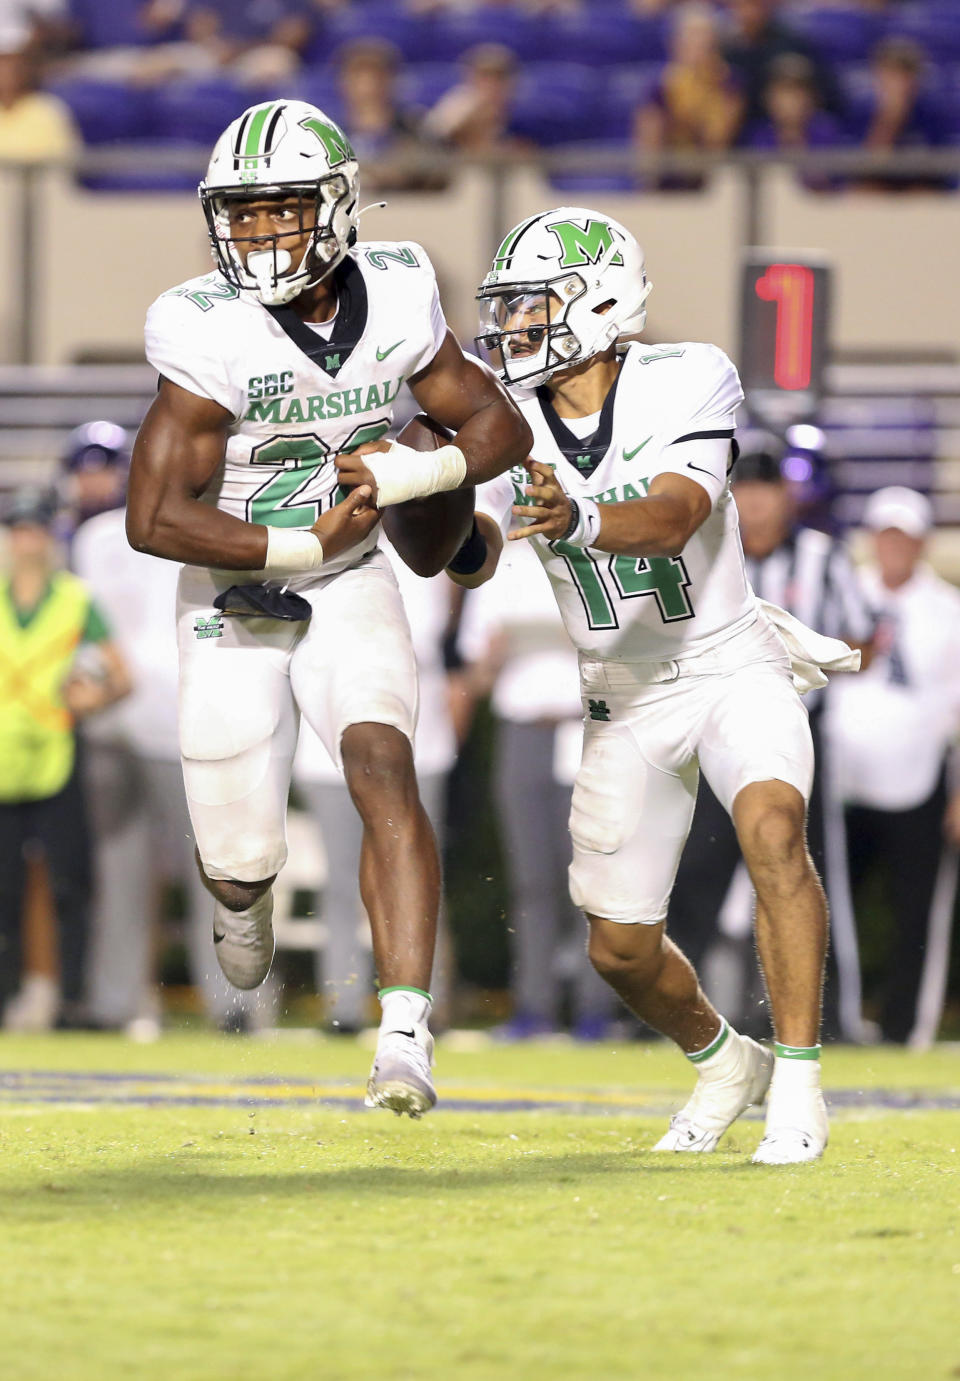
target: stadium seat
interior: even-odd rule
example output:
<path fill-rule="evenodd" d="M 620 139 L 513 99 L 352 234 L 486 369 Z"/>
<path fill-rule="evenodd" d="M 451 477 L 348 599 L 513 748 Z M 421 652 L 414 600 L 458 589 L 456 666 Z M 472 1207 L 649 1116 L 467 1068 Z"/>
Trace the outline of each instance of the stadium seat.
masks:
<path fill-rule="evenodd" d="M 78 27 L 82 45 L 87 48 L 105 48 L 123 46 L 143 46 L 156 42 L 156 37 L 141 25 L 139 15 L 143 8 L 143 0 L 70 0 L 69 7 L 70 17 Z"/>
<path fill-rule="evenodd" d="M 460 80 L 461 70 L 457 63 L 445 62 L 426 62 L 410 65 L 401 72 L 398 82 L 398 97 L 402 108 L 430 109 L 442 95 Z"/>
<path fill-rule="evenodd" d="M 399 4 L 377 2 L 353 7 L 349 5 L 323 16 L 304 54 L 305 61 L 312 65 L 320 65 L 329 61 L 334 53 L 343 45 L 359 39 L 378 38 L 392 43 L 407 60 L 416 60 L 433 56 L 425 48 L 427 25 L 417 16 L 407 13 Z"/>
<path fill-rule="evenodd" d="M 142 90 L 118 83 L 96 82 L 90 80 L 72 79 L 49 84 L 47 89 L 64 101 L 70 109 L 86 144 L 93 145 L 130 142 L 148 137 L 150 133 L 150 95 Z"/>
<path fill-rule="evenodd" d="M 597 65 L 660 61 L 666 58 L 665 41 L 666 23 L 660 16 L 642 17 L 609 9 L 594 10 L 591 6 L 579 11 L 549 16 L 541 21 L 538 55 L 541 59 L 562 62 L 575 61 Z"/>
<path fill-rule="evenodd" d="M 330 66 L 304 68 L 294 80 L 291 90 L 296 98 L 317 106 L 334 119 L 338 121 L 341 105 L 336 74 Z"/>
<path fill-rule="evenodd" d="M 208 151 L 224 129 L 258 98 L 256 93 L 237 87 L 227 80 L 196 83 L 173 83 L 152 93 L 149 113 L 150 135 L 158 141 L 181 144 L 197 143 Z"/>
<path fill-rule="evenodd" d="M 544 62 L 525 65 L 520 77 L 511 122 L 511 130 L 543 147 L 597 137 L 591 121 L 597 109 L 600 91 L 600 79 L 593 69 L 572 63 L 563 64 Z"/>
<path fill-rule="evenodd" d="M 804 38 L 826 62 L 848 63 L 865 60 L 883 32 L 883 22 L 880 15 L 859 9 L 829 8 L 792 12 L 787 16 L 789 27 Z"/>
<path fill-rule="evenodd" d="M 620 194 L 638 191 L 632 173 L 596 170 L 591 172 L 558 172 L 550 174 L 548 180 L 551 187 L 566 194 L 569 201 L 575 203 L 582 199 L 579 194 L 614 193 Z"/>
<path fill-rule="evenodd" d="M 536 59 L 544 56 L 543 45 L 545 33 L 549 26 L 547 20 L 503 7 L 491 6 L 460 13 L 437 14 L 424 24 L 420 36 L 417 56 L 424 61 L 453 61 L 471 48 L 480 44 L 493 43 L 504 45 L 523 59 Z"/>
<path fill-rule="evenodd" d="M 640 63 L 613 68 L 603 75 L 596 111 L 591 120 L 591 128 L 595 137 L 611 140 L 631 140 L 635 111 L 650 100 L 657 88 L 663 68 L 661 63 Z"/>
<path fill-rule="evenodd" d="M 932 7 L 907 5 L 901 8 L 896 7 L 889 13 L 886 26 L 886 35 L 909 37 L 921 45 L 932 60 L 937 62 L 960 61 L 960 8 L 956 5 Z"/>

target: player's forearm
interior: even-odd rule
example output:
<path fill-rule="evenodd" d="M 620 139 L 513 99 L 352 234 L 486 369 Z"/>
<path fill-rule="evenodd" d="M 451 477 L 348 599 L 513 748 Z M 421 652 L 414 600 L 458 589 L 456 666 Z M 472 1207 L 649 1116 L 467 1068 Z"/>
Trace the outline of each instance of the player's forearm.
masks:
<path fill-rule="evenodd" d="M 498 397 L 472 415 L 454 436 L 453 443 L 462 451 L 466 465 L 466 477 L 463 484 L 477 484 L 490 480 L 511 468 L 522 464 L 532 448 L 533 442 L 532 432 L 519 410 L 509 397 Z"/>
<path fill-rule="evenodd" d="M 267 554 L 267 527 L 246 522 L 192 497 L 168 495 L 152 503 L 129 503 L 127 513 L 127 535 L 131 545 L 138 551 L 188 564 L 235 570 L 258 570 L 264 567 Z"/>
<path fill-rule="evenodd" d="M 637 556 L 675 557 L 680 555 L 698 524 L 685 506 L 668 496 L 651 496 L 646 498 L 600 505 L 600 535 L 590 544 L 594 548 L 614 554 Z"/>

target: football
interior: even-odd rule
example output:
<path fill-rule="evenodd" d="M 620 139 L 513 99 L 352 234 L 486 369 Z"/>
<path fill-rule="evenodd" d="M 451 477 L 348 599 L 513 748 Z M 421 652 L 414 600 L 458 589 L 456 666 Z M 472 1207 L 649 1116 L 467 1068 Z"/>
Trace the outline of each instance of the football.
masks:
<path fill-rule="evenodd" d="M 474 510 L 474 487 L 467 487 L 384 508 L 382 521 L 385 532 L 404 562 L 418 575 L 428 577 L 439 573 L 453 558 L 470 532 Z M 438 449 L 452 439 L 453 433 L 421 412 L 410 420 L 397 435 L 398 442 L 419 451 Z"/>

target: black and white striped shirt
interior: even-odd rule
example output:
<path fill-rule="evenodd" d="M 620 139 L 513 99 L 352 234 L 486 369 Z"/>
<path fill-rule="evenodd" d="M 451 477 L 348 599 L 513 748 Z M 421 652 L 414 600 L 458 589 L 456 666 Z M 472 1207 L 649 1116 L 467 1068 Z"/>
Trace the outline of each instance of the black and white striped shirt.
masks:
<path fill-rule="evenodd" d="M 869 642 L 873 635 L 875 619 L 844 543 L 839 539 L 812 528 L 796 527 L 783 543 L 762 559 L 746 557 L 747 576 L 757 596 L 785 609 L 817 632 L 860 644 Z M 819 693 L 805 696 L 809 709 L 819 700 Z"/>

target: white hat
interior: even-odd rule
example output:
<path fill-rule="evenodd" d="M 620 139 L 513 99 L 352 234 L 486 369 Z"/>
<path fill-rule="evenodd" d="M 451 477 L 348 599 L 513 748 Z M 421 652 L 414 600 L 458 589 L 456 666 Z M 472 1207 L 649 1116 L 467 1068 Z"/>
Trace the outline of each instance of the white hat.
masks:
<path fill-rule="evenodd" d="M 929 500 L 919 492 L 903 486 L 891 486 L 874 492 L 867 501 L 863 514 L 863 525 L 876 531 L 895 528 L 914 538 L 920 538 L 926 535 L 933 525 L 933 511 Z"/>

